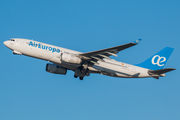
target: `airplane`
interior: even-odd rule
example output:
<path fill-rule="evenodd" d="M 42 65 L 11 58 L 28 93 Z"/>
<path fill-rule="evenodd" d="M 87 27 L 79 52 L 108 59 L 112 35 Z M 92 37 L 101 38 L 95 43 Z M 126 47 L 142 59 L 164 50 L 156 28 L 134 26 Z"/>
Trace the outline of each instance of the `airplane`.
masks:
<path fill-rule="evenodd" d="M 74 77 L 78 78 L 82 81 L 85 76 L 89 76 L 91 73 L 95 73 L 114 77 L 125 78 L 141 78 L 152 77 L 156 79 L 159 79 L 159 77 L 165 77 L 165 73 L 175 70 L 174 68 L 164 68 L 165 65 L 174 49 L 170 47 L 166 47 L 146 60 L 140 64 L 135 65 L 129 64 L 122 62 L 120 62 L 110 58 L 110 56 L 117 56 L 118 53 L 123 50 L 136 45 L 141 41 L 141 39 L 122 45 L 117 46 L 100 50 L 89 52 L 84 53 L 64 48 L 44 43 L 28 39 L 18 38 L 13 38 L 6 41 L 4 41 L 4 45 L 13 51 L 13 54 L 18 55 L 23 55 L 44 60 L 51 62 L 46 64 L 46 71 L 51 73 L 58 74 L 66 75 L 68 69 L 74 71 Z"/>

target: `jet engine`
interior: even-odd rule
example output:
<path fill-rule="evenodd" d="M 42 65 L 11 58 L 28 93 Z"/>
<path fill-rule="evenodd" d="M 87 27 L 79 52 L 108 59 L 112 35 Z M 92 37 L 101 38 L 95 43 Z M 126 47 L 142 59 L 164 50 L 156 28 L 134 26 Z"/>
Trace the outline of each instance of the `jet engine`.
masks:
<path fill-rule="evenodd" d="M 46 71 L 52 73 L 57 74 L 61 74 L 66 75 L 67 71 L 68 70 L 64 68 L 55 64 L 49 64 L 49 62 L 46 66 Z"/>
<path fill-rule="evenodd" d="M 64 62 L 75 64 L 81 64 L 82 60 L 78 57 L 75 56 L 75 55 L 63 53 L 60 55 L 60 60 Z"/>

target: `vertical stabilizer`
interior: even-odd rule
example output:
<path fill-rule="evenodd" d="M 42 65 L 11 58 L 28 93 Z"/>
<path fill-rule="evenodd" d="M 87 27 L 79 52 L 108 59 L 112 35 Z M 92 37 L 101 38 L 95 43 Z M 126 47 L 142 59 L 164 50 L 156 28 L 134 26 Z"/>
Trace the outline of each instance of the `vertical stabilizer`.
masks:
<path fill-rule="evenodd" d="M 163 68 L 168 60 L 174 49 L 175 48 L 167 47 L 163 49 L 157 53 L 152 56 L 148 59 L 142 63 L 137 65 L 138 66 L 153 70 L 163 69 Z"/>

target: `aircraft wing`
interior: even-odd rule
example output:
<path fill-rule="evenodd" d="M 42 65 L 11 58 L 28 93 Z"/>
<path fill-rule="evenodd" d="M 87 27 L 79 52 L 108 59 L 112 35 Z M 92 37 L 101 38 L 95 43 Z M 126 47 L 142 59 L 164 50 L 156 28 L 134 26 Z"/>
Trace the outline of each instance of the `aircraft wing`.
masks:
<path fill-rule="evenodd" d="M 103 58 L 109 58 L 110 60 L 109 56 L 116 56 L 117 58 L 117 55 L 116 55 L 118 52 L 133 46 L 138 44 L 141 40 L 142 39 L 139 39 L 135 41 L 130 43 L 114 47 L 104 49 L 90 52 L 79 54 L 78 54 L 83 60 L 87 60 L 93 63 L 96 63 L 98 60 L 103 61 Z"/>

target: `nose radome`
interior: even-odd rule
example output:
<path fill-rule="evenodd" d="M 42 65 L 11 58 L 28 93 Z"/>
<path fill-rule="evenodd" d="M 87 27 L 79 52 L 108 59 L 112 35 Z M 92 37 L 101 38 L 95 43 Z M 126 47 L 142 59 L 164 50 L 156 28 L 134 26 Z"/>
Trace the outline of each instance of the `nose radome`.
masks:
<path fill-rule="evenodd" d="M 7 46 L 7 41 L 4 41 L 3 44 Z"/>
<path fill-rule="evenodd" d="M 3 43 L 7 48 L 9 45 L 9 41 L 4 41 Z"/>

